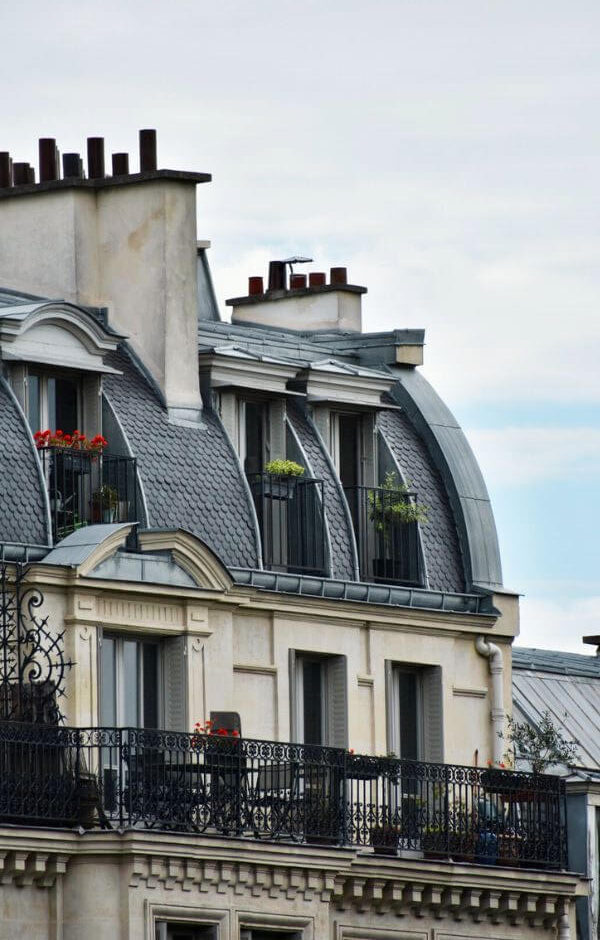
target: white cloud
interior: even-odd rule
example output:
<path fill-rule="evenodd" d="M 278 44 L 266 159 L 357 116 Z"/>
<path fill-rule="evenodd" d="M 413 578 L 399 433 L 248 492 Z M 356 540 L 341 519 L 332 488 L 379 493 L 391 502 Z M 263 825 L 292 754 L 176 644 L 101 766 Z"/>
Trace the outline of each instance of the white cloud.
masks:
<path fill-rule="evenodd" d="M 507 427 L 498 429 L 474 429 L 466 432 L 489 486 L 516 487 L 554 480 L 568 479 L 570 485 L 597 477 L 600 464 L 600 428 L 556 428 Z"/>
<path fill-rule="evenodd" d="M 581 644 L 581 636 L 600 634 L 600 595 L 577 599 L 559 601 L 535 596 L 521 598 L 521 632 L 516 641 L 516 645 L 591 654 L 595 647 Z"/>

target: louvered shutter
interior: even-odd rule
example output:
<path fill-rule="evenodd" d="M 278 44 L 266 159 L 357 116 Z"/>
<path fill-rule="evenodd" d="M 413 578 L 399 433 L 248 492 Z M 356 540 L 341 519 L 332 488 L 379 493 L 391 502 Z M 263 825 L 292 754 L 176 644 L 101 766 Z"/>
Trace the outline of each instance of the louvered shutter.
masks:
<path fill-rule="evenodd" d="M 347 676 L 347 656 L 334 656 L 327 660 L 327 745 L 335 747 L 347 748 L 348 738 L 348 725 Z"/>
<path fill-rule="evenodd" d="M 427 667 L 422 670 L 423 727 L 423 760 L 433 762 L 443 762 L 443 706 L 442 673 L 441 667 Z"/>
<path fill-rule="evenodd" d="M 291 648 L 288 652 L 289 671 L 290 707 L 290 740 L 295 743 L 299 740 L 298 713 L 298 687 L 296 655 L 296 651 Z"/>
<path fill-rule="evenodd" d="M 394 682 L 395 678 L 393 664 L 391 660 L 385 660 L 385 691 L 386 713 L 386 731 L 387 753 L 392 753 L 399 754 L 397 701 Z"/>
<path fill-rule="evenodd" d="M 185 731 L 187 727 L 186 702 L 186 670 L 185 639 L 184 635 L 165 639 L 163 643 L 164 702 L 164 721 L 166 730 Z"/>
<path fill-rule="evenodd" d="M 373 486 L 375 483 L 375 461 L 374 457 L 375 443 L 375 418 L 374 414 L 365 414 L 362 419 L 360 426 L 361 440 L 361 478 L 359 482 L 364 486 Z"/>
<path fill-rule="evenodd" d="M 26 392 L 27 388 L 27 366 L 22 363 L 14 363 L 10 369 L 10 384 L 15 395 L 21 407 L 26 414 L 28 413 L 28 404 Z M 37 427 L 32 430 L 38 430 Z"/>

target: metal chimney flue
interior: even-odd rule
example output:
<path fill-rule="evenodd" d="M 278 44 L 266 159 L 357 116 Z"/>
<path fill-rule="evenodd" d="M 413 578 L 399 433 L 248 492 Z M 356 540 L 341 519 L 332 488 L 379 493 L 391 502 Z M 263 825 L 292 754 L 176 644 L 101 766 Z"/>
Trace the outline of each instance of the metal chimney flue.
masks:
<path fill-rule="evenodd" d="M 128 153 L 112 153 L 112 172 L 113 176 L 129 175 L 129 157 Z"/>
<path fill-rule="evenodd" d="M 286 290 L 286 263 L 282 261 L 271 261 L 269 264 L 269 268 L 268 291 Z"/>
<path fill-rule="evenodd" d="M 104 148 L 104 138 L 98 137 L 89 137 L 87 141 L 88 176 L 91 179 L 100 179 L 105 177 Z"/>
<path fill-rule="evenodd" d="M 157 170 L 157 141 L 155 129 L 140 129 L 139 135 L 140 172 L 151 172 Z"/>
<path fill-rule="evenodd" d="M 0 188 L 9 188 L 12 184 L 12 177 L 10 156 L 9 152 L 0 152 Z"/>
<path fill-rule="evenodd" d="M 321 287 L 326 285 L 326 276 L 324 272 L 309 272 L 309 287 L 313 288 L 317 287 Z"/>
<path fill-rule="evenodd" d="M 300 273 L 292 273 L 290 277 L 290 289 L 292 290 L 306 288 L 307 284 L 307 278 L 306 274 Z"/>
<path fill-rule="evenodd" d="M 39 138 L 39 181 L 44 182 L 58 179 L 58 166 L 56 142 L 55 138 Z"/>
<path fill-rule="evenodd" d="M 66 153 L 62 155 L 63 174 L 63 178 L 83 178 L 83 165 L 81 157 L 78 153 Z"/>

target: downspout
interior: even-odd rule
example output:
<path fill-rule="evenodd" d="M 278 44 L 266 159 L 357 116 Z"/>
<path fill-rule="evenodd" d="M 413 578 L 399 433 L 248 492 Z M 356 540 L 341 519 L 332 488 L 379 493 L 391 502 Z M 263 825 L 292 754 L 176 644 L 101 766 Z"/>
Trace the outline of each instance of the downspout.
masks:
<path fill-rule="evenodd" d="M 475 646 L 478 653 L 489 660 L 489 668 L 491 676 L 491 718 L 493 738 L 493 762 L 497 765 L 502 763 L 504 746 L 502 736 L 504 725 L 503 662 L 502 653 L 500 647 L 486 639 L 483 635 L 475 640 Z"/>

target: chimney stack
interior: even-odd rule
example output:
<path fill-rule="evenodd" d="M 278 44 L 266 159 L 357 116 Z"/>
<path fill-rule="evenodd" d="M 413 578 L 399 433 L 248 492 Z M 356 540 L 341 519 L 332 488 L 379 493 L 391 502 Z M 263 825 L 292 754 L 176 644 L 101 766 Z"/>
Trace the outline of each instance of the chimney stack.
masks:
<path fill-rule="evenodd" d="M 10 155 L 8 151 L 4 152 L 0 152 L 0 189 L 10 187 L 12 184 L 12 173 Z"/>
<path fill-rule="evenodd" d="M 78 153 L 66 153 L 62 155 L 63 173 L 63 178 L 66 179 L 83 177 L 83 165 L 81 157 Z"/>
<path fill-rule="evenodd" d="M 112 153 L 112 172 L 113 176 L 128 175 L 129 173 L 129 157 L 128 153 Z"/>
<path fill-rule="evenodd" d="M 287 287 L 287 266 L 309 262 L 310 258 L 295 257 L 280 261 L 270 261 L 269 266 L 268 291 L 264 293 L 262 277 L 249 277 L 248 296 L 230 299 L 225 302 L 233 308 L 231 322 L 256 324 L 293 330 L 314 331 L 324 330 L 362 332 L 361 294 L 366 293 L 366 288 L 348 283 L 347 267 L 332 267 L 330 273 L 330 283 L 326 284 L 326 274 L 321 271 L 309 272 L 308 279 L 306 274 L 292 272 Z"/>

